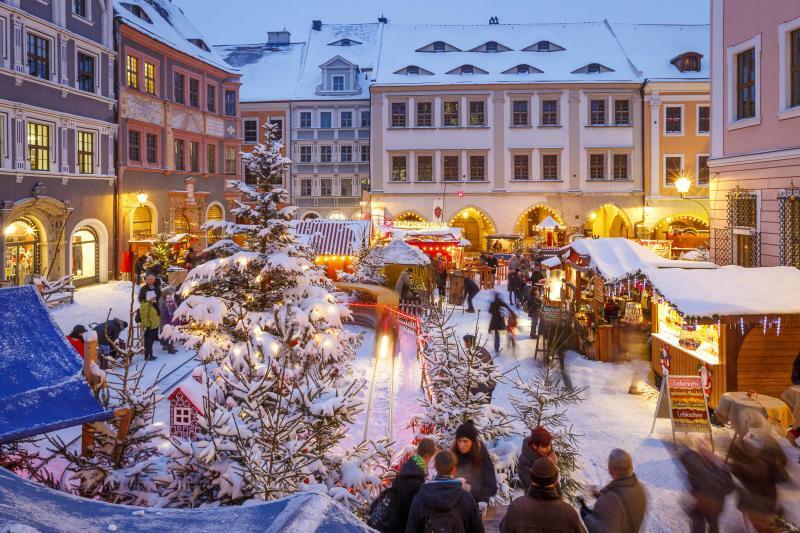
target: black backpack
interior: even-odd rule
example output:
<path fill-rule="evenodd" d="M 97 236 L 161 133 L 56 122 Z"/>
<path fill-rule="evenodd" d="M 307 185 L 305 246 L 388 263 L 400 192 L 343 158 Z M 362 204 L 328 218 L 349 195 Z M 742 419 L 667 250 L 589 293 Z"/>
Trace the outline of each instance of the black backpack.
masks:
<path fill-rule="evenodd" d="M 390 487 L 385 490 L 374 500 L 369 509 L 367 524 L 371 527 L 379 531 L 386 531 L 390 529 L 395 522 L 395 516 L 398 507 L 399 495 L 397 491 L 394 487 Z"/>
<path fill-rule="evenodd" d="M 429 515 L 424 526 L 424 533 L 465 533 L 465 529 L 462 517 L 460 515 L 460 507 L 457 505 L 448 511 L 432 511 Z"/>

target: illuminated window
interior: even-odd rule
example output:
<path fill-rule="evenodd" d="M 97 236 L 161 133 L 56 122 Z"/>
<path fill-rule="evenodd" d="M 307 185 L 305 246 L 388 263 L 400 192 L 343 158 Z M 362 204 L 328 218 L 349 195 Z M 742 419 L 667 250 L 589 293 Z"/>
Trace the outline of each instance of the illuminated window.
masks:
<path fill-rule="evenodd" d="M 126 61 L 126 73 L 127 87 L 138 90 L 139 86 L 138 76 L 139 66 L 139 59 L 136 57 L 128 55 Z"/>
<path fill-rule="evenodd" d="M 78 171 L 82 174 L 90 174 L 94 173 L 94 137 L 93 133 L 84 131 L 77 131 L 77 138 Z"/>
<path fill-rule="evenodd" d="M 155 95 L 156 93 L 156 66 L 153 64 L 148 62 L 144 62 L 145 86 L 145 90 L 148 94 Z"/>
<path fill-rule="evenodd" d="M 30 122 L 28 124 L 28 140 L 30 169 L 45 171 L 50 170 L 50 127 L 46 125 Z"/>

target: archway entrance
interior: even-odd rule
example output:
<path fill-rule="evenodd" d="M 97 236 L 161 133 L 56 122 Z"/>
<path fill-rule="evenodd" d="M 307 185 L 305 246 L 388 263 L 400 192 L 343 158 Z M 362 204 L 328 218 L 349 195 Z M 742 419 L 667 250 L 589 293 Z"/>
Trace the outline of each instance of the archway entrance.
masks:
<path fill-rule="evenodd" d="M 21 217 L 4 228 L 5 240 L 5 251 L 4 264 L 6 279 L 10 281 L 15 285 L 21 285 L 27 283 L 31 274 L 41 274 L 41 253 L 40 249 L 41 239 L 40 231 L 32 219 L 25 217 Z"/>
<path fill-rule="evenodd" d="M 425 218 L 418 214 L 412 211 L 406 211 L 398 215 L 394 218 L 395 223 L 422 223 L 426 222 Z"/>
<path fill-rule="evenodd" d="M 529 208 L 520 215 L 515 226 L 515 231 L 521 235 L 525 246 L 553 246 L 559 244 L 563 239 L 566 230 L 566 226 L 560 214 L 555 210 L 545 205 L 538 204 Z M 550 221 L 547 221 L 548 217 L 558 225 L 558 228 L 552 227 L 545 228 L 540 226 L 544 221 L 546 226 L 551 226 Z"/>
<path fill-rule="evenodd" d="M 618 206 L 611 204 L 604 204 L 590 213 L 585 224 L 585 232 L 587 236 L 634 238 L 633 227 L 627 215 Z"/>
<path fill-rule="evenodd" d="M 211 204 L 208 208 L 206 216 L 206 222 L 219 222 L 223 221 L 224 215 L 221 207 L 217 204 Z M 221 239 L 222 235 L 222 231 L 219 229 L 207 229 L 207 241 L 209 245 Z"/>
<path fill-rule="evenodd" d="M 464 249 L 469 253 L 480 253 L 485 247 L 486 241 L 485 237 L 495 233 L 495 226 L 485 213 L 473 207 L 468 207 L 458 212 L 449 222 L 448 226 L 461 228 L 463 236 L 471 244 Z"/>
<path fill-rule="evenodd" d="M 72 260 L 71 271 L 74 277 L 74 285 L 81 286 L 97 283 L 99 282 L 100 264 L 100 258 L 99 239 L 96 231 L 90 226 L 82 226 L 74 232 L 72 239 Z"/>
<path fill-rule="evenodd" d="M 302 220 L 311 220 L 318 219 L 319 215 L 313 212 L 309 212 L 304 215 L 303 214 Z"/>
<path fill-rule="evenodd" d="M 680 215 L 663 218 L 654 228 L 654 238 L 660 240 L 671 240 L 673 255 L 677 257 L 686 251 L 709 247 L 709 227 L 706 221 L 690 215 Z"/>

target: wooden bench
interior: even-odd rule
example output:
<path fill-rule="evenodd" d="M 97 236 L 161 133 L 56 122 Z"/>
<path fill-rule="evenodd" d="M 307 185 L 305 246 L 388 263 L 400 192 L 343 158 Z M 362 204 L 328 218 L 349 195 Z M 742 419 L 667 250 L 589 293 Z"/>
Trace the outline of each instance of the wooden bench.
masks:
<path fill-rule="evenodd" d="M 66 276 L 54 281 L 48 281 L 43 275 L 31 275 L 31 284 L 35 285 L 40 292 L 45 302 L 51 307 L 67 301 L 74 303 L 74 297 L 75 287 L 72 282 L 74 276 L 70 275 Z"/>

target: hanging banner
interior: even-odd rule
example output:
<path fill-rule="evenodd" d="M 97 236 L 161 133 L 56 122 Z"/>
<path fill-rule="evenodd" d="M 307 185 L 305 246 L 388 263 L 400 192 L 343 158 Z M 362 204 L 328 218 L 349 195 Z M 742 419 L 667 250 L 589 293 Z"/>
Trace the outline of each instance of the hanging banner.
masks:
<path fill-rule="evenodd" d="M 675 432 L 694 433 L 707 433 L 711 439 L 713 450 L 714 446 L 703 380 L 700 376 L 682 376 L 666 375 L 663 380 L 654 417 L 651 434 L 658 418 L 670 418 L 674 445 L 675 445 Z"/>
<path fill-rule="evenodd" d="M 433 221 L 437 223 L 443 223 L 444 212 L 443 211 L 443 197 L 436 197 L 433 202 Z"/>

